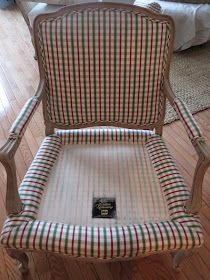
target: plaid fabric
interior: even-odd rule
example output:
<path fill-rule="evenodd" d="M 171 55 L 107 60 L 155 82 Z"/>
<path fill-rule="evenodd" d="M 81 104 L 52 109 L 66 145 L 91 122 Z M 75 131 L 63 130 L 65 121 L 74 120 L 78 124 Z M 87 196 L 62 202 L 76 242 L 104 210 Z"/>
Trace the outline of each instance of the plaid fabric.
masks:
<path fill-rule="evenodd" d="M 31 118 L 38 104 L 38 101 L 36 97 L 33 97 L 28 100 L 22 109 L 20 113 L 13 124 L 10 130 L 10 133 L 9 138 L 11 138 L 22 137 L 26 129 L 27 125 Z"/>
<path fill-rule="evenodd" d="M 40 148 L 19 189 L 20 195 L 25 206 L 22 212 L 16 216 L 10 216 L 5 223 L 1 236 L 1 244 L 7 248 L 17 248 L 35 250 L 41 250 L 68 254 L 72 256 L 104 259 L 121 258 L 132 258 L 138 256 L 145 255 L 168 250 L 187 249 L 197 246 L 200 246 L 203 242 L 203 233 L 198 217 L 194 215 L 186 214 L 184 210 L 184 205 L 189 196 L 187 188 L 178 170 L 163 141 L 160 137 L 149 132 L 144 133 L 139 131 L 110 129 L 92 130 L 82 129 L 69 132 L 58 132 L 58 134 L 47 137 Z M 125 138 L 132 143 L 134 141 L 140 145 L 144 141 L 163 190 L 171 218 L 167 221 L 151 222 L 141 224 L 125 225 L 118 225 L 107 227 L 102 227 L 56 223 L 45 221 L 36 220 L 36 216 L 41 200 L 42 194 L 54 163 L 56 160 L 63 145 L 73 145 L 91 143 L 104 143 L 118 141 L 123 142 Z"/>
<path fill-rule="evenodd" d="M 185 210 L 184 207 L 185 203 L 189 198 L 189 193 L 188 188 L 175 163 L 166 146 L 161 137 L 154 135 L 146 143 L 149 154 L 164 193 L 167 203 L 170 216 L 172 220 L 181 221 L 186 217 L 188 218 L 189 216 L 185 214 Z"/>
<path fill-rule="evenodd" d="M 120 128 L 111 129 L 109 128 L 94 128 L 96 129 L 89 128 L 85 128 L 87 129 L 75 130 L 59 130 L 55 133 L 61 138 L 62 145 L 72 144 L 70 145 L 77 144 L 89 144 L 93 143 L 97 144 L 104 143 L 115 143 L 113 142 L 132 143 L 144 142 L 146 141 L 154 134 L 152 131 L 136 130 Z"/>
<path fill-rule="evenodd" d="M 186 130 L 191 141 L 195 140 L 198 138 L 202 138 L 203 136 L 201 131 L 191 113 L 184 102 L 178 98 L 177 97 L 174 101 L 174 108 L 176 111 Z"/>
<path fill-rule="evenodd" d="M 161 91 L 164 75 L 165 65 L 167 61 L 171 30 L 170 22 L 157 20 L 144 14 L 118 8 L 107 9 L 102 6 L 99 8 L 82 9 L 76 12 L 71 8 L 68 13 L 55 19 L 49 15 L 48 19 L 37 23 L 39 37 L 38 42 L 42 55 L 42 63 L 44 68 L 47 85 L 47 110 L 51 121 L 56 124 L 72 126 L 73 125 L 109 122 L 120 124 L 132 124 L 137 126 L 156 123 L 159 119 L 164 97 Z"/>

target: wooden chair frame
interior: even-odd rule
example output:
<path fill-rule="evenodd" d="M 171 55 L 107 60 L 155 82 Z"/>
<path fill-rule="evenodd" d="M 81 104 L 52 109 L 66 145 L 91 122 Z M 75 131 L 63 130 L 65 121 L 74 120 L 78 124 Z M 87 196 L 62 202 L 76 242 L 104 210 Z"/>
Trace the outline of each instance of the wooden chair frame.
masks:
<path fill-rule="evenodd" d="M 8 215 L 17 214 L 22 211 L 22 204 L 18 192 L 16 174 L 16 169 L 14 157 L 23 136 L 23 133 L 9 137 L 9 138 L 5 144 L 0 150 L 0 161 L 4 166 L 6 170 L 7 176 L 6 205 L 6 210 Z M 194 174 L 191 195 L 186 207 L 186 211 L 193 214 L 198 213 L 201 207 L 202 201 L 202 185 L 205 173 L 210 164 L 210 148 L 207 144 L 204 138 L 200 137 L 191 139 L 192 144 L 197 152 L 198 160 Z M 45 126 L 45 132 L 47 136 L 53 133 L 55 128 L 64 129 L 70 129 L 66 126 L 56 125 L 50 121 L 46 111 L 46 96 L 44 71 L 40 63 L 39 63 L 40 81 L 37 92 L 34 97 L 37 101 L 34 109 L 31 113 L 24 127 L 23 132 L 24 132 L 28 124 L 40 102 L 42 101 L 43 107 Z M 173 22 L 171 18 L 167 16 L 156 14 L 146 9 L 124 4 L 94 3 L 75 5 L 71 7 L 65 7 L 57 12 L 51 14 L 51 17 L 55 18 L 72 9 L 77 10 L 84 8 L 101 7 L 112 8 L 117 6 L 132 9 L 133 11 L 142 12 L 147 15 L 151 16 L 156 19 L 165 20 L 169 21 L 173 27 Z M 140 126 L 139 129 L 155 129 L 157 134 L 162 135 L 165 112 L 165 99 L 167 98 L 174 109 L 177 110 L 174 104 L 175 98 L 176 98 L 171 88 L 169 80 L 169 69 L 173 48 L 173 39 L 172 37 L 169 56 L 170 58 L 168 63 L 166 66 L 165 76 L 163 88 L 163 92 L 165 96 L 163 108 L 159 122 L 154 125 L 149 126 Z M 27 270 L 28 261 L 26 255 L 22 251 L 8 250 L 9 255 L 15 258 L 22 262 L 22 272 L 26 272 Z M 184 256 L 184 251 L 178 251 L 174 257 L 174 266 L 178 267 Z M 36 35 L 38 22 L 39 22 L 48 17 L 44 14 L 37 17 L 34 23 L 34 31 Z M 38 41 L 35 35 L 35 46 L 37 54 L 38 62 L 41 62 L 41 55 L 38 46 Z M 116 125 L 128 128 L 133 128 L 132 126 L 119 123 Z M 76 128 L 89 127 L 85 124 L 72 127 L 70 128 Z M 108 126 L 117 124 L 107 123 L 100 123 L 100 125 Z"/>
<path fill-rule="evenodd" d="M 32 32 L 33 33 L 31 24 L 30 23 L 28 16 L 28 13 L 39 3 L 33 2 L 24 2 L 24 3 L 23 5 L 23 1 L 19 0 L 16 0 L 16 3 L 18 7 L 21 12 L 24 19 L 27 25 L 31 36 L 31 40 L 34 45 L 33 38 Z"/>

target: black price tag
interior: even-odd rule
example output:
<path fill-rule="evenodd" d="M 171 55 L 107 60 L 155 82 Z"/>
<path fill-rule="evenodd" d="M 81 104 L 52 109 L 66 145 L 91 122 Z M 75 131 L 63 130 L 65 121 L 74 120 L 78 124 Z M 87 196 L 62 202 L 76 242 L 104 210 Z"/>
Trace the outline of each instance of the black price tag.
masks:
<path fill-rule="evenodd" d="M 106 198 L 102 197 L 104 198 L 93 198 L 92 216 L 92 218 L 116 218 L 116 202 L 115 198 Z"/>

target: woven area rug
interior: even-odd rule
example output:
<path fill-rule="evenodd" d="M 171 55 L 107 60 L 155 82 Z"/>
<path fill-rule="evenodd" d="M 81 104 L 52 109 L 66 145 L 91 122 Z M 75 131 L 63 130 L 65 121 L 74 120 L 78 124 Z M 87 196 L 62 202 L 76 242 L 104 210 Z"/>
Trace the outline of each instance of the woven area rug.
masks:
<path fill-rule="evenodd" d="M 181 98 L 185 102 L 192 113 L 195 113 L 210 107 L 210 43 L 207 44 L 191 48 L 185 51 L 173 54 L 173 55 L 170 73 L 170 80 L 172 88 L 177 97 Z M 176 114 L 172 107 L 168 103 L 167 106 L 165 121 L 165 124 L 172 122 L 177 119 L 178 119 Z"/>

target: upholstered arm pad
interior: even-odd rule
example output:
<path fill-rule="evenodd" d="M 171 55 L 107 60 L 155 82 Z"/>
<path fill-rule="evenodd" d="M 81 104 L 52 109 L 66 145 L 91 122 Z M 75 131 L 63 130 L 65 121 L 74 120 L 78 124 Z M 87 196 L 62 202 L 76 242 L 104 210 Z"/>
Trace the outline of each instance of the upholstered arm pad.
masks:
<path fill-rule="evenodd" d="M 185 103 L 178 98 L 175 98 L 174 101 L 174 108 L 176 111 L 180 119 L 184 126 L 189 137 L 192 142 L 194 142 L 202 138 L 203 138 L 202 132 L 201 131 L 194 118 L 185 104 Z"/>
<path fill-rule="evenodd" d="M 39 104 L 39 100 L 37 96 L 28 100 L 10 129 L 9 139 L 6 142 L 0 149 L 0 161 L 5 168 L 7 175 L 7 179 L 6 202 L 6 206 L 7 214 L 16 214 L 21 212 L 23 208 L 21 199 L 20 199 L 17 187 L 16 167 L 15 163 L 14 156 L 19 145 L 22 137 L 26 129 L 28 123 L 32 117 L 33 113 Z"/>
<path fill-rule="evenodd" d="M 38 101 L 37 97 L 33 97 L 28 100 L 24 106 L 16 119 L 13 124 L 10 130 L 9 138 L 12 139 L 17 138 L 21 138 L 23 135 L 26 129 L 28 123 L 32 117 L 33 115 L 33 113 L 37 107 L 39 102 Z"/>
<path fill-rule="evenodd" d="M 14 158 L 16 151 L 18 148 L 22 137 L 27 127 L 28 123 L 32 117 L 35 110 L 38 106 L 41 100 L 44 88 L 44 83 L 40 82 L 36 95 L 28 100 L 10 129 L 9 139 L 6 142 L 0 149 L 0 161 L 4 166 L 7 174 L 7 178 L 6 205 L 7 214 L 16 214 L 21 212 L 23 205 L 18 193 L 16 171 L 16 167 Z"/>
<path fill-rule="evenodd" d="M 194 118 L 184 102 L 174 95 L 169 82 L 170 81 L 166 80 L 164 86 L 164 92 L 170 103 L 178 115 L 187 133 L 189 138 L 193 144 L 198 144 L 198 142 L 203 142 L 204 138 L 202 133 Z"/>

